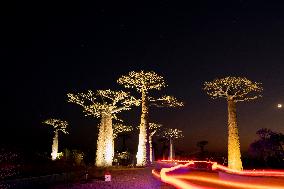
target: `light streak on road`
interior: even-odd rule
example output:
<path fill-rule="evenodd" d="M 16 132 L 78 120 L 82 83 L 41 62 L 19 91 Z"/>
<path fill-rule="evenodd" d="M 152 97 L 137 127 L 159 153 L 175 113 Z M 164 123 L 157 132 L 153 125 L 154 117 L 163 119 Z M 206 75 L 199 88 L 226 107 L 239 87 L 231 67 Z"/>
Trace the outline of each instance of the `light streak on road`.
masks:
<path fill-rule="evenodd" d="M 152 171 L 153 175 L 161 179 L 162 181 L 172 185 L 178 188 L 199 189 L 209 189 L 209 187 L 198 186 L 203 185 L 210 186 L 210 189 L 217 188 L 227 188 L 250 189 L 284 189 L 282 178 L 284 175 L 284 170 L 248 170 L 238 171 L 234 170 L 222 165 L 219 165 L 217 162 L 205 161 L 179 160 L 162 160 L 159 162 L 179 164 L 170 168 L 162 168 L 159 175 L 156 171 Z M 229 180 L 221 180 L 223 179 L 212 175 L 218 173 L 207 172 L 207 176 L 203 171 L 202 175 L 194 175 L 194 173 L 190 172 L 186 174 L 178 174 L 170 173 L 176 170 L 183 168 L 190 168 L 196 163 L 200 163 L 211 164 L 212 170 L 217 170 L 220 172 L 224 172 L 229 175 Z M 262 182 L 262 180 L 258 180 L 258 182 L 254 182 L 253 179 L 258 177 L 258 178 L 263 178 L 263 181 L 268 180 L 268 182 Z M 239 180 L 233 177 L 236 176 L 240 178 L 244 178 L 248 179 L 247 181 Z M 276 178 L 282 179 L 280 183 L 279 180 L 271 182 L 270 181 Z M 199 185 L 194 184 L 191 182 L 197 182 Z"/>
<path fill-rule="evenodd" d="M 232 188 L 245 189 L 284 189 L 284 186 L 277 186 L 261 184 L 251 183 L 252 184 L 235 181 L 227 181 L 221 180 L 218 178 L 211 178 L 207 176 L 203 176 L 197 175 L 199 176 L 185 175 L 171 175 L 171 177 L 175 177 L 177 180 L 182 179 L 182 180 L 197 181 L 205 183 L 209 185 L 215 185 Z"/>

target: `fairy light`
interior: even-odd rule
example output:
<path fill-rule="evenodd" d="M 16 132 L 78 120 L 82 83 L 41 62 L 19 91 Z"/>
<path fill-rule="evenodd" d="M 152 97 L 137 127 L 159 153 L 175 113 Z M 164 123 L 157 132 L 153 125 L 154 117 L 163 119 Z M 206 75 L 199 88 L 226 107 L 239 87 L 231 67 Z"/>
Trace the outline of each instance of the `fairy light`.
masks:
<path fill-rule="evenodd" d="M 52 160 L 56 160 L 58 157 L 58 132 L 60 131 L 65 134 L 69 134 L 66 130 L 67 126 L 68 128 L 68 123 L 67 121 L 63 121 L 59 119 L 55 119 L 51 118 L 52 119 L 48 119 L 43 122 L 44 124 L 53 126 L 54 130 L 54 134 L 52 148 L 51 156 Z"/>
<path fill-rule="evenodd" d="M 169 158 L 170 160 L 173 159 L 173 143 L 175 139 L 178 139 L 183 137 L 182 131 L 178 129 L 166 128 L 163 133 L 163 137 L 167 138 L 168 140 L 169 138 L 170 144 L 170 149 Z"/>
<path fill-rule="evenodd" d="M 117 136 L 121 133 L 129 132 L 133 131 L 133 127 L 131 126 L 125 125 L 121 123 L 115 123 L 117 124 L 113 124 L 113 137 L 114 139 L 118 137 Z"/>
<path fill-rule="evenodd" d="M 149 91 L 154 90 L 160 90 L 166 86 L 163 76 L 160 76 L 153 71 L 145 72 L 147 71 L 136 71 L 138 72 L 132 71 L 127 74 L 129 75 L 123 75 L 117 80 L 118 84 L 122 84 L 125 88 L 129 88 L 136 89 L 141 95 L 141 109 L 142 109 L 140 125 L 139 130 L 139 137 L 138 148 L 136 156 L 137 160 L 137 166 L 145 166 L 150 164 L 150 157 L 149 124 L 148 118 L 149 110 L 149 106 L 164 107 L 176 107 L 183 106 L 183 103 L 179 101 L 174 97 L 170 96 L 163 96 L 159 98 L 154 98 L 149 96 Z"/>
<path fill-rule="evenodd" d="M 113 124 L 113 139 L 116 139 L 117 137 L 120 133 L 124 133 L 133 131 L 133 127 L 131 126 L 125 125 L 121 123 L 115 123 L 117 124 Z M 114 144 L 113 147 L 114 148 Z M 114 149 L 112 150 L 114 151 Z"/>
<path fill-rule="evenodd" d="M 219 98 L 223 98 L 227 99 L 228 105 L 228 166 L 233 169 L 242 170 L 242 165 L 240 147 L 239 137 L 237 124 L 236 111 L 236 104 L 237 102 L 254 100 L 260 97 L 259 93 L 263 90 L 261 83 L 253 82 L 244 77 L 227 77 L 220 79 L 216 79 L 210 82 L 205 82 L 203 88 L 210 97 L 214 99 Z"/>
<path fill-rule="evenodd" d="M 114 139 L 117 135 L 121 128 L 117 127 L 113 131 L 113 126 L 112 121 L 113 119 L 121 121 L 117 116 L 117 114 L 123 111 L 130 110 L 132 106 L 140 106 L 140 101 L 136 99 L 128 93 L 123 91 L 114 91 L 107 89 L 109 90 L 98 90 L 95 92 L 89 90 L 85 93 L 81 93 L 75 94 L 69 93 L 67 94 L 68 102 L 71 102 L 81 106 L 86 116 L 91 116 L 102 119 L 99 126 L 99 130 L 97 142 L 96 161 L 96 166 L 103 167 L 112 166 L 113 159 L 114 153 Z"/>

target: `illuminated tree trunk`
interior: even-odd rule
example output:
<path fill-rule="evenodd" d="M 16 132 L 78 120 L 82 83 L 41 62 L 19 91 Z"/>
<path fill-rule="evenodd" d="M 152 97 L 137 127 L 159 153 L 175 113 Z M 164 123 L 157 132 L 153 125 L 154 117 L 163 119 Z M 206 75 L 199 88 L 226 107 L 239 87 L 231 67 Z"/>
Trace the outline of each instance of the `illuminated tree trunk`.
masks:
<path fill-rule="evenodd" d="M 97 143 L 96 160 L 96 166 L 101 167 L 113 166 L 112 165 L 112 164 L 114 153 L 114 145 L 113 136 L 112 119 L 111 114 L 103 114 L 101 120 L 98 137 Z"/>
<path fill-rule="evenodd" d="M 58 149 L 58 130 L 55 130 L 54 133 L 55 133 L 53 138 L 52 151 L 51 156 L 52 160 L 56 160 L 57 159 Z"/>
<path fill-rule="evenodd" d="M 152 154 L 151 152 L 152 156 L 152 162 L 156 161 L 155 160 L 155 152 L 153 147 L 152 150 Z"/>
<path fill-rule="evenodd" d="M 235 170 L 243 170 L 241 158 L 240 146 L 238 130 L 237 126 L 236 107 L 236 103 L 234 100 L 228 99 L 228 167 Z"/>
<path fill-rule="evenodd" d="M 150 153 L 150 161 L 152 164 L 153 160 L 153 151 L 152 142 L 152 138 L 150 135 L 149 139 Z"/>
<path fill-rule="evenodd" d="M 173 141 L 171 137 L 170 139 L 170 149 L 169 158 L 171 161 L 174 157 L 173 146 Z"/>
<path fill-rule="evenodd" d="M 137 162 L 136 166 L 146 166 L 150 164 L 150 150 L 149 139 L 149 132 L 148 113 L 148 104 L 147 97 L 145 92 L 142 92 L 142 103 L 141 101 L 142 106 L 141 121 L 140 125 L 139 140 L 137 155 L 136 154 Z"/>

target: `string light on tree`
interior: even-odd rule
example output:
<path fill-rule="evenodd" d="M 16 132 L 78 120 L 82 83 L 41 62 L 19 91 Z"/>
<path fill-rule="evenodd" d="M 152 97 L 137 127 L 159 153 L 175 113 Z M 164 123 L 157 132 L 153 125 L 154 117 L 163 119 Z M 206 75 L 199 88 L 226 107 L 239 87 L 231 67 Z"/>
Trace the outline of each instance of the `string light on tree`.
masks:
<path fill-rule="evenodd" d="M 169 96 L 163 96 L 159 98 L 150 97 L 149 92 L 153 90 L 160 90 L 166 86 L 165 82 L 163 77 L 157 74 L 153 71 L 145 72 L 147 71 L 136 71 L 138 72 L 133 71 L 129 72 L 128 75 L 121 76 L 117 81 L 118 83 L 122 85 L 126 88 L 132 88 L 137 90 L 141 95 L 141 119 L 139 129 L 139 139 L 137 155 L 136 154 L 137 162 L 136 166 L 147 166 L 151 164 L 150 157 L 149 131 L 149 123 L 148 119 L 149 115 L 149 106 L 164 107 L 174 107 L 183 106 L 183 103 L 178 101 L 175 97 Z"/>
<path fill-rule="evenodd" d="M 282 104 L 277 104 L 277 108 L 280 109 L 283 107 Z"/>
<path fill-rule="evenodd" d="M 112 121 L 113 119 L 118 120 L 117 114 L 121 112 L 126 110 L 130 110 L 132 106 L 139 106 L 141 101 L 137 100 L 128 93 L 123 91 L 101 90 L 96 91 L 96 93 L 90 90 L 85 93 L 81 93 L 75 94 L 67 93 L 68 102 L 72 102 L 81 106 L 86 116 L 93 116 L 102 120 L 99 126 L 99 130 L 97 142 L 96 161 L 96 166 L 103 167 L 112 166 L 112 164 L 114 153 L 114 137 L 118 133 L 114 133 Z"/>
<path fill-rule="evenodd" d="M 174 156 L 173 143 L 175 139 L 178 139 L 183 137 L 182 131 L 178 129 L 166 128 L 165 129 L 163 133 L 163 137 L 167 138 L 169 140 L 170 144 L 170 146 L 169 159 L 172 160 L 174 159 Z"/>
<path fill-rule="evenodd" d="M 125 125 L 121 123 L 115 123 L 117 124 L 113 124 L 113 137 L 114 139 L 118 137 L 117 136 L 121 133 L 129 132 L 133 131 L 133 127 L 128 125 Z"/>
<path fill-rule="evenodd" d="M 204 82 L 204 89 L 210 97 L 214 99 L 219 98 L 226 98 L 228 105 L 228 167 L 232 169 L 239 170 L 243 169 L 242 165 L 240 147 L 239 137 L 237 124 L 236 109 L 236 102 L 248 101 L 256 99 L 260 97 L 259 93 L 263 90 L 261 83 L 253 82 L 244 77 L 227 77 L 220 79 L 216 79 L 210 82 Z"/>
<path fill-rule="evenodd" d="M 131 126 L 125 125 L 121 123 L 115 123 L 117 124 L 113 124 L 113 140 L 115 140 L 118 136 L 119 134 L 133 131 L 133 127 Z"/>
<path fill-rule="evenodd" d="M 51 156 L 52 160 L 56 160 L 58 157 L 58 132 L 60 131 L 65 134 L 70 134 L 66 131 L 67 125 L 68 127 L 68 123 L 67 121 L 63 121 L 59 119 L 55 119 L 51 118 L 52 119 L 48 119 L 43 122 L 44 124 L 53 126 L 54 130 L 54 134 L 52 148 Z"/>

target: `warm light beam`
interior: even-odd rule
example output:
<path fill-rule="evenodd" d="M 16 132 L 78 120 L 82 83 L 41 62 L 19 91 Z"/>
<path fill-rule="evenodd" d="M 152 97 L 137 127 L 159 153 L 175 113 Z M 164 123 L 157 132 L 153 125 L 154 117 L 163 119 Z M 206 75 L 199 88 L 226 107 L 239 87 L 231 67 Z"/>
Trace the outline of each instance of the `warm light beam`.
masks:
<path fill-rule="evenodd" d="M 207 185 L 216 185 L 220 187 L 236 188 L 245 189 L 284 189 L 283 183 L 272 184 L 264 183 L 247 183 L 235 181 L 230 181 L 220 180 L 220 178 L 211 178 L 207 176 L 184 175 L 178 174 L 173 174 L 169 175 L 170 172 L 177 170 L 181 168 L 186 168 L 200 162 L 207 163 L 212 165 L 212 170 L 217 170 L 225 172 L 230 174 L 250 177 L 251 178 L 260 177 L 258 176 L 267 177 L 284 177 L 284 170 L 244 170 L 240 171 L 236 170 L 217 164 L 217 162 L 203 161 L 179 160 L 162 160 L 159 162 L 172 163 L 180 163 L 179 165 L 169 168 L 162 168 L 159 176 L 156 171 L 152 171 L 153 175 L 161 179 L 162 181 L 172 185 L 178 188 L 189 188 L 200 189 L 205 187 L 196 186 L 189 182 L 190 181 L 204 182 Z M 187 164 L 180 164 L 185 163 Z"/>

